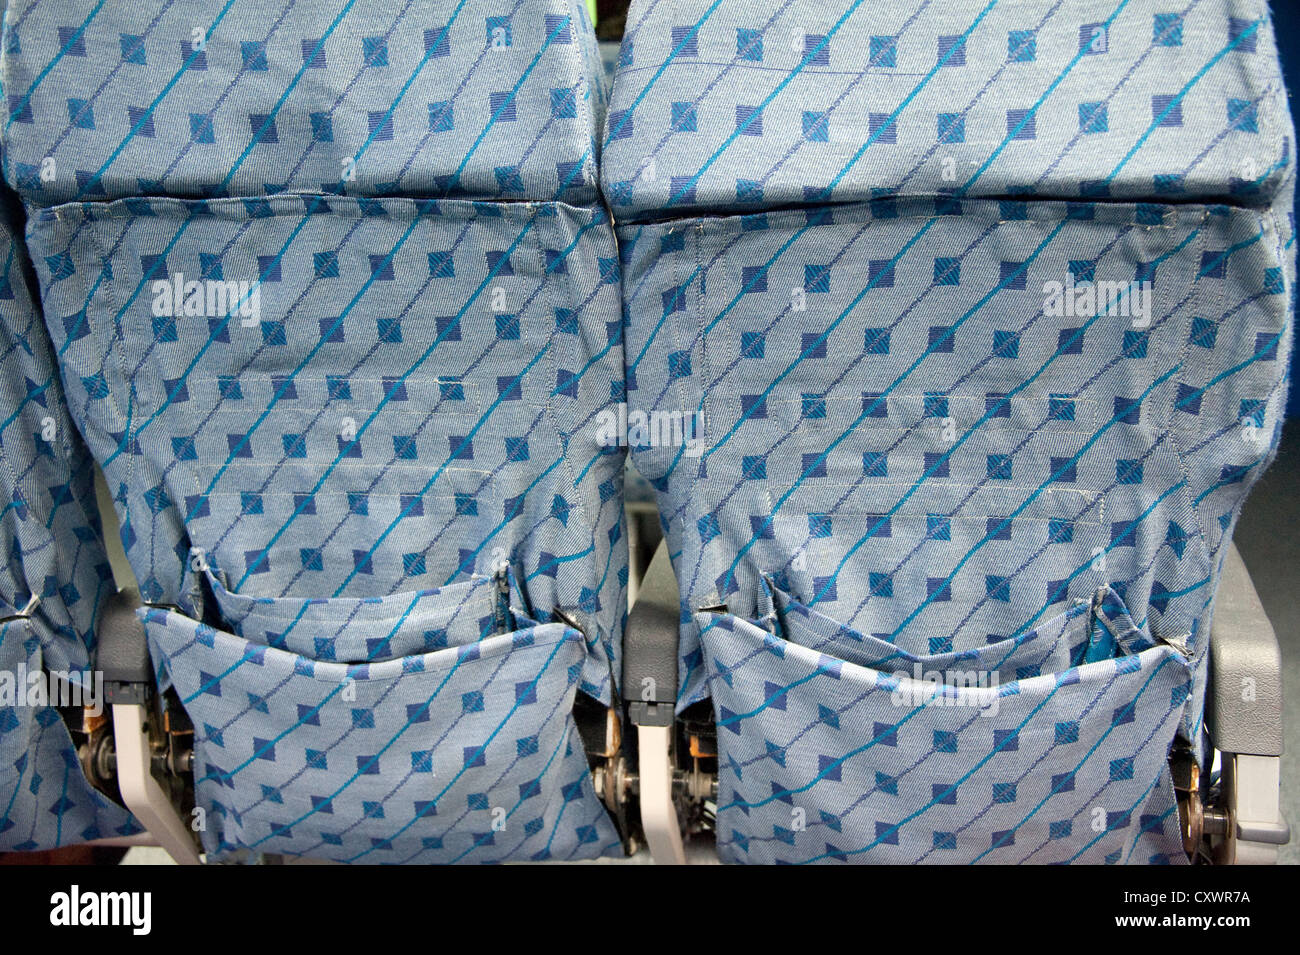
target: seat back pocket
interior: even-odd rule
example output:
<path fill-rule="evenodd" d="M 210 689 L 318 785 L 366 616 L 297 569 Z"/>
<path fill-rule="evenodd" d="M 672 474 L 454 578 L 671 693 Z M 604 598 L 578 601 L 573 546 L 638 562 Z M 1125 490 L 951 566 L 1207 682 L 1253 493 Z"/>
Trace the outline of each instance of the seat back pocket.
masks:
<path fill-rule="evenodd" d="M 723 861 L 754 863 L 866 862 L 877 863 L 1118 863 L 1185 862 L 1167 759 L 1188 696 L 1191 672 L 1183 655 L 1132 623 L 1116 594 L 1108 591 L 1025 634 L 970 651 L 919 656 L 889 651 L 885 641 L 853 631 L 777 592 L 773 614 L 756 621 L 725 613 L 697 613 L 710 674 L 719 748 L 718 844 Z"/>
<path fill-rule="evenodd" d="M 498 578 L 476 574 L 468 580 L 440 587 L 373 597 L 346 598 L 258 597 L 228 591 L 224 574 L 205 561 L 200 564 L 220 615 L 233 633 L 256 644 L 280 648 L 316 661 L 351 663 L 375 662 L 467 644 L 508 630 L 510 583 L 506 571 Z"/>
<path fill-rule="evenodd" d="M 203 847 L 212 858 L 227 858 L 239 850 L 371 863 L 438 863 L 590 858 L 619 852 L 619 837 L 595 790 L 572 712 L 586 653 L 583 634 L 562 624 L 542 624 L 474 639 L 450 639 L 443 649 L 425 649 L 417 638 L 403 655 L 350 665 L 301 652 L 325 640 L 338 657 L 343 643 L 356 650 L 389 637 L 390 618 L 361 601 L 300 601 L 296 636 L 278 646 L 248 638 L 255 631 L 264 637 L 274 616 L 254 603 L 241 606 L 250 612 L 228 632 L 167 609 L 141 608 L 154 663 L 175 690 L 194 726 L 194 780 Z M 408 603 L 429 602 L 428 617 L 455 618 L 481 588 L 473 582 L 431 595 L 400 595 Z M 226 610 L 242 600 L 227 593 Z"/>

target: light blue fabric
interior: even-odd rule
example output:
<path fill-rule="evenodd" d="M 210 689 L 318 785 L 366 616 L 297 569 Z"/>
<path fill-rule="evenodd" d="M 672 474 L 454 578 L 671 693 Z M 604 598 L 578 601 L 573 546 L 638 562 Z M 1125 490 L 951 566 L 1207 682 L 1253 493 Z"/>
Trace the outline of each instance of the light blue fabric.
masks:
<path fill-rule="evenodd" d="M 581 4 L 556 0 L 458 0 L 431 10 L 423 4 L 345 0 L 329 5 L 286 0 L 266 5 L 237 0 L 80 5 L 33 0 L 9 3 L 6 16 L 7 178 L 34 205 L 161 194 L 180 197 L 253 196 L 282 192 L 553 200 L 590 204 L 594 199 L 597 154 L 592 145 L 606 88 L 594 35 Z M 53 180 L 40 174 L 47 157 L 62 167 Z"/>
<path fill-rule="evenodd" d="M 8 5 L 4 30 L 5 176 L 27 207 L 27 243 L 54 352 L 31 375 L 37 386 L 62 378 L 74 423 L 105 472 L 144 602 L 175 610 L 142 610 L 161 687 L 174 686 L 196 729 L 197 803 L 208 819 L 202 843 L 214 859 L 250 850 L 372 861 L 493 861 L 619 853 L 619 838 L 592 787 L 571 712 L 577 691 L 607 704 L 615 698 L 627 578 L 621 490 L 624 452 L 598 442 L 593 417 L 623 392 L 619 268 L 611 224 L 596 191 L 605 84 L 593 30 L 581 2 L 464 0 L 438 6 L 343 0 L 336 4 L 160 1 L 88 7 L 39 0 Z M 354 681 L 356 701 L 317 690 Z M 509 566 L 514 611 L 498 606 Z M 557 611 L 582 631 L 548 622 Z"/>
<path fill-rule="evenodd" d="M 615 701 L 627 577 L 621 428 L 657 498 L 682 592 L 681 707 L 710 698 L 719 730 L 718 846 L 726 861 L 1182 862 L 1166 756 L 1172 744 L 1199 744 L 1213 593 L 1242 500 L 1275 451 L 1292 340 L 1294 135 L 1262 0 L 1188 0 L 1174 9 L 1128 0 L 987 0 L 980 3 L 640 0 L 632 5 L 607 111 L 603 64 L 582 4 L 560 0 L 460 0 L 437 11 L 363 0 L 95 5 L 9 3 L 0 40 L 6 220 L 0 425 L 4 487 L 0 667 L 84 668 L 91 660 L 95 611 L 110 587 L 88 481 L 91 454 L 104 469 L 147 607 L 141 612 L 159 677 L 195 724 L 196 797 L 212 859 L 263 851 L 357 861 L 499 861 L 617 854 L 620 840 L 592 786 L 573 713 L 577 695 Z M 134 822 L 88 786 L 58 713 L 39 706 L 0 712 L 0 847 L 39 848 L 133 830 Z"/>
<path fill-rule="evenodd" d="M 610 107 L 601 182 L 617 217 L 623 258 L 629 415 L 697 417 L 697 441 L 663 440 L 662 428 L 632 442 L 633 461 L 656 489 L 683 600 L 679 709 L 711 696 L 719 728 L 719 845 L 727 861 L 1185 861 L 1171 823 L 1174 804 L 1164 758 L 1178 737 L 1199 748 L 1209 627 L 1218 574 L 1243 497 L 1272 457 L 1281 422 L 1292 333 L 1294 138 L 1264 3 L 1208 0 L 1167 8 L 1132 2 L 849 3 L 838 8 L 799 0 L 739 5 L 641 0 L 633 3 Z M 945 671 L 952 660 L 1000 683 L 1001 716 L 973 721 L 971 708 L 894 703 L 895 670 Z M 991 658 L 1069 621 L 1090 631 L 1021 674 Z M 797 607 L 764 622 L 775 601 Z M 1077 771 L 1069 789 L 1048 782 Z"/>
<path fill-rule="evenodd" d="M 799 0 L 770 0 L 738 6 L 706 0 L 635 0 L 630 9 L 610 110 L 602 176 L 611 206 L 620 219 L 687 215 L 692 208 L 764 209 L 795 203 L 847 202 L 891 195 L 1008 196 L 1175 201 L 1215 198 L 1265 206 L 1292 177 L 1288 110 L 1265 0 L 1201 0 L 1164 4 L 1133 0 L 980 0 L 958 4 L 927 0 L 882 5 L 863 0 L 831 5 Z"/>
<path fill-rule="evenodd" d="M 49 682 L 40 678 L 43 671 L 64 674 L 93 691 L 94 620 L 113 588 L 94 503 L 89 456 L 70 420 L 61 381 L 51 375 L 55 355 L 37 309 L 13 206 L 6 200 L 0 237 L 0 448 L 0 849 L 33 850 L 137 832 L 135 821 L 86 782 L 70 733 L 49 698 Z"/>
<path fill-rule="evenodd" d="M 202 845 L 214 858 L 240 848 L 353 862 L 384 863 L 482 862 L 581 858 L 619 850 L 619 837 L 593 788 L 582 743 L 571 716 L 586 650 L 581 633 L 556 623 L 471 639 L 450 648 L 367 664 L 325 663 L 222 632 L 177 613 L 154 609 L 143 615 L 152 650 L 175 677 L 175 686 L 196 724 L 195 782 L 198 801 L 208 812 Z"/>
<path fill-rule="evenodd" d="M 844 640 L 869 642 L 785 597 L 787 626 L 776 634 L 732 615 L 696 617 L 718 679 L 712 684 L 723 751 L 717 813 L 719 854 L 729 862 L 1164 863 L 1185 861 L 1165 752 L 1187 698 L 1190 670 L 1184 657 L 1127 623 L 1118 656 L 1080 665 L 1061 651 L 1086 648 L 1088 615 L 1066 612 L 1020 641 L 1004 641 L 967 656 L 867 656 Z M 1033 643 L 1050 643 L 1052 664 Z"/>

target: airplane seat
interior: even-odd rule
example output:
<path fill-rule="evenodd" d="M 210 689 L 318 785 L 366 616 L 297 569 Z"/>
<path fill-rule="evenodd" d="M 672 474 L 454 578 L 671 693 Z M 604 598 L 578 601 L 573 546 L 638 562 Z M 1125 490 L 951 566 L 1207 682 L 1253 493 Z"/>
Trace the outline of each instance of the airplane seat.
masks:
<path fill-rule="evenodd" d="M 37 296 L 22 237 L 22 213 L 10 196 L 5 196 L 0 254 L 6 264 L 0 279 L 0 477 L 3 497 L 0 506 L 0 755 L 0 850 L 32 851 L 97 840 L 131 838 L 140 827 L 118 803 L 88 781 L 82 767 L 111 740 L 111 730 L 94 677 L 95 626 L 112 591 L 112 573 L 100 540 L 100 524 L 91 483 L 91 460 L 70 419 L 66 394 L 54 370 L 57 358 L 41 321 Z"/>
<path fill-rule="evenodd" d="M 624 853 L 618 791 L 605 769 L 619 757 L 618 679 L 627 557 L 622 501 L 623 448 L 598 440 L 597 416 L 623 393 L 619 260 L 596 182 L 606 89 L 592 25 L 582 2 L 469 0 L 435 11 L 361 0 L 331 9 L 276 4 L 205 7 L 161 1 L 78 9 L 66 4 L 9 2 L 3 14 L 4 171 L 10 199 L 3 433 L 7 479 L 5 649 L 37 666 L 87 665 L 97 651 L 116 728 L 113 751 L 86 767 L 178 861 L 236 861 L 270 855 L 381 863 L 577 859 Z M 137 827 L 123 808 L 92 794 L 63 732 L 45 709 L 0 728 L 6 848 L 44 847 Z M 113 594 L 90 497 L 90 456 L 103 470 L 136 589 Z M 37 766 L 21 760 L 37 725 L 44 728 Z"/>
<path fill-rule="evenodd" d="M 632 2 L 611 98 L 601 178 L 622 249 L 629 413 L 650 422 L 630 454 L 655 491 L 666 528 L 665 552 L 629 618 L 623 685 L 641 741 L 641 813 L 657 860 L 682 861 L 682 834 L 713 838 L 723 862 L 1170 863 L 1263 860 L 1288 833 L 1276 806 L 1281 704 L 1276 643 L 1230 542 L 1242 501 L 1277 448 L 1292 333 L 1294 136 L 1265 2 L 1213 0 L 1183 10 L 1100 0 L 957 4 Z"/>

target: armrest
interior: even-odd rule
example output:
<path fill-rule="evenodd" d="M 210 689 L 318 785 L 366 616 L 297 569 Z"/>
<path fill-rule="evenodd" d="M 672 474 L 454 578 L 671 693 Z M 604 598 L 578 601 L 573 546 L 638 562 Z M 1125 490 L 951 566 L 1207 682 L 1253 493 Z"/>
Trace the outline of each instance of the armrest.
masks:
<path fill-rule="evenodd" d="M 101 613 L 97 636 L 96 667 L 103 675 L 106 700 L 109 704 L 144 704 L 153 676 L 144 628 L 135 611 L 141 604 L 138 591 L 132 588 L 118 591 L 107 600 Z"/>
<path fill-rule="evenodd" d="M 635 726 L 672 726 L 677 690 L 677 664 L 680 622 L 680 603 L 677 584 L 665 543 L 659 545 L 642 580 L 637 599 L 630 611 L 625 629 L 623 652 L 623 698 L 629 705 L 629 718 Z"/>
<path fill-rule="evenodd" d="M 1261 756 L 1280 756 L 1283 751 L 1282 723 L 1283 707 L 1280 647 L 1245 565 L 1235 546 L 1231 546 L 1224 562 L 1211 628 L 1208 694 L 1205 717 L 1212 742 L 1220 752 Z"/>

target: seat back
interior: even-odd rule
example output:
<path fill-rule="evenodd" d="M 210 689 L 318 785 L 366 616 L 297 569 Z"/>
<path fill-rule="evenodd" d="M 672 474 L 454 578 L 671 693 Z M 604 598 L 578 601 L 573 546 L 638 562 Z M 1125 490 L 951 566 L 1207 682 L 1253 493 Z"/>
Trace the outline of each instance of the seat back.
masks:
<path fill-rule="evenodd" d="M 608 215 L 599 207 L 595 173 L 605 90 L 592 28 L 580 3 L 557 0 L 503 4 L 471 0 L 432 21 L 410 6 L 354 2 L 335 10 L 223 5 L 202 16 L 166 3 L 78 12 L 12 4 L 5 21 L 6 173 L 29 213 L 28 245 L 73 419 L 106 476 L 145 606 L 141 612 L 161 685 L 193 723 L 195 788 L 204 848 L 215 857 L 248 850 L 370 861 L 469 861 L 588 856 L 618 850 L 619 837 L 593 789 L 573 711 L 577 694 L 608 705 L 617 673 L 626 560 L 620 490 L 622 451 L 599 443 L 591 420 L 622 385 L 617 262 Z"/>
<path fill-rule="evenodd" d="M 699 425 L 695 442 L 664 440 L 662 429 L 632 446 L 633 460 L 658 491 L 683 601 L 680 709 L 710 696 L 718 729 L 720 852 L 729 861 L 1141 861 L 1182 859 L 1165 756 L 1176 741 L 1199 749 L 1209 623 L 1221 563 L 1244 495 L 1273 455 L 1284 405 L 1294 270 L 1291 217 L 1294 141 L 1265 4 L 1224 0 L 1169 14 L 1123 3 L 745 5 L 633 3 L 612 98 L 602 176 L 623 248 L 629 406 L 648 417 L 680 415 Z"/>
<path fill-rule="evenodd" d="M 5 264 L 0 280 L 0 808 L 0 850 L 40 850 L 96 839 L 131 835 L 139 829 L 126 812 L 86 782 L 77 749 L 104 734 L 102 681 L 96 682 L 93 667 L 96 618 L 112 588 L 112 575 L 102 546 L 92 484 L 91 459 L 69 417 L 64 388 L 55 371 L 56 355 L 40 316 L 37 294 L 22 238 L 22 213 L 11 197 L 5 197 L 0 238 L 0 258 Z M 69 723 L 60 718 L 59 706 L 68 707 Z"/>

